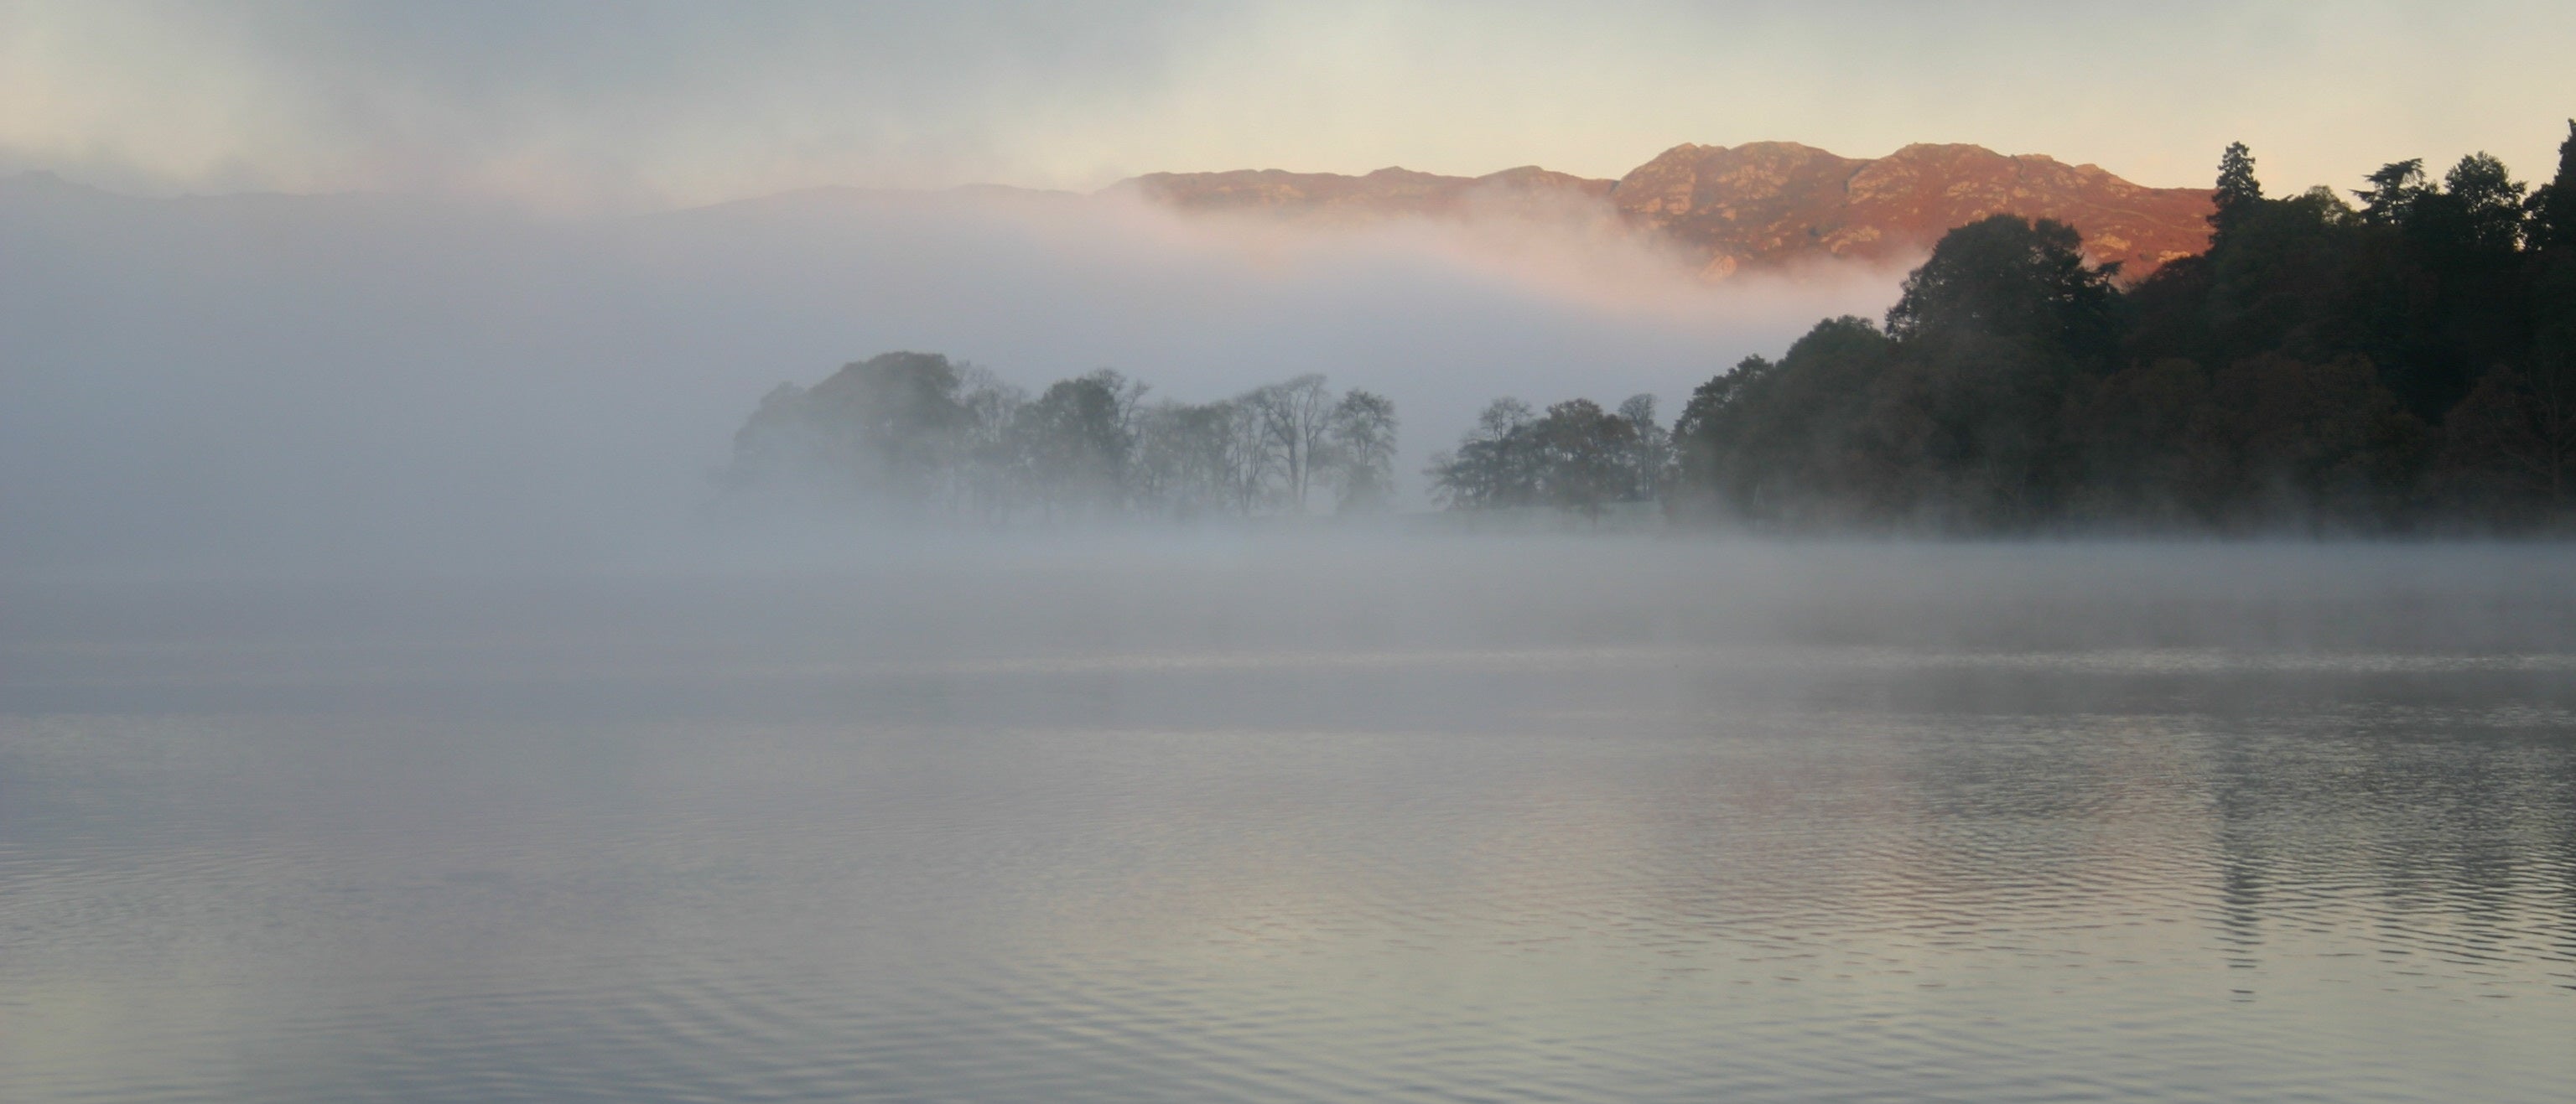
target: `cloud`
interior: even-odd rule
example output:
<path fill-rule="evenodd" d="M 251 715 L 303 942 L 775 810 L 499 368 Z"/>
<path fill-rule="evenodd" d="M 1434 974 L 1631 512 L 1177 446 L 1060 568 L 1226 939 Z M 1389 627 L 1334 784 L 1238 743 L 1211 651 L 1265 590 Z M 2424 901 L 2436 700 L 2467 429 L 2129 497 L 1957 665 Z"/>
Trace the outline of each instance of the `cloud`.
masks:
<path fill-rule="evenodd" d="M 2251 141 L 2277 189 L 2350 182 L 2384 160 L 2493 150 L 2527 174 L 2545 170 L 2576 87 L 2552 46 L 2576 37 L 2576 10 L 2544 3 L 2396 4 L 1707 4 L 1317 3 L 781 4 L 397 3 L 193 5 L 35 2 L 0 9 L 0 167 L 49 168 L 113 186 L 153 190 L 405 190 L 497 195 L 553 207 L 630 209 L 709 202 L 819 184 L 930 187 L 980 181 L 1085 189 L 1137 171 L 1261 167 L 1359 172 L 1389 164 L 1465 174 L 1530 163 L 1614 176 L 1673 143 L 1793 139 L 1864 157 L 1913 141 L 1961 141 L 2098 163 L 2146 184 L 2201 181 L 2227 140 Z"/>

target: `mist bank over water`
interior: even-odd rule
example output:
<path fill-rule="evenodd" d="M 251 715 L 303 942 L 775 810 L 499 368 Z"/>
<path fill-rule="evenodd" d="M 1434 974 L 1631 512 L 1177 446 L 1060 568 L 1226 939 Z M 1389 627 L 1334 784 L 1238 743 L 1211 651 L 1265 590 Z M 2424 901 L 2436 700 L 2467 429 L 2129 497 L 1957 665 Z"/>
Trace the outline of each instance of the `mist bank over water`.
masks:
<path fill-rule="evenodd" d="M 2547 545 L 2076 544 L 1904 544 L 1574 539 L 1323 539 L 1273 535 L 1176 541 L 1110 536 L 1035 544 L 927 542 L 828 569 L 446 579 L 237 582 L 10 583 L 0 589 L 0 703 L 15 711 L 137 709 L 798 714 L 938 707 L 1033 721 L 1054 709 L 1148 721 L 1157 709 L 1118 690 L 1162 680 L 1268 680 L 1251 698 L 1211 690 L 1188 707 L 1228 711 L 1230 724 L 1292 725 L 1333 711 L 1336 683 L 1365 675 L 1407 685 L 1426 709 L 1515 701 L 1513 681 L 1547 672 L 1620 667 L 1643 702 L 1683 710 L 1707 687 L 1726 699 L 1797 699 L 1859 680 L 1963 702 L 2029 700 L 2074 707 L 2095 696 L 2190 684 L 2206 709 L 2416 684 L 2502 703 L 2576 703 L 2576 557 Z"/>
<path fill-rule="evenodd" d="M 1026 388 L 1108 366 L 1156 385 L 1155 398 L 1205 402 L 1312 371 L 1391 397 L 1406 419 L 1397 495 L 1418 505 L 1423 457 L 1467 427 L 1492 393 L 1679 395 L 1734 358 L 1782 344 L 1815 313 L 1883 304 L 1896 274 L 1861 270 L 1711 288 L 1639 240 L 1575 220 L 1407 221 L 1319 234 L 1233 220 L 1183 220 L 1132 204 L 1043 194 L 815 192 L 647 217 L 553 222 L 493 208 L 381 196 L 128 198 L 26 174 L 0 187 L 0 567 L 59 569 L 124 565 L 259 571 L 355 565 L 447 570 L 617 563 L 695 532 L 737 428 L 767 390 L 887 349 L 942 350 Z"/>
<path fill-rule="evenodd" d="M 1709 286 L 1666 246 L 1578 206 L 1325 227 L 1249 217 L 1185 218 L 1119 197 L 980 190 L 930 194 L 824 190 L 666 215 L 568 222 L 408 198 L 258 196 L 138 201 L 30 174 L 0 186 L 0 343 L 0 569 L 479 572 L 684 562 L 759 543 L 711 507 L 767 454 L 804 476 L 884 491 L 859 458 L 920 438 L 951 462 L 896 468 L 895 490 L 999 522 L 1086 515 L 1307 514 L 1320 475 L 1343 505 L 1646 513 L 1765 531 L 1960 535 L 2137 532 L 2440 534 L 2547 531 L 2570 520 L 2576 137 L 2555 178 L 2533 189 L 2481 154 L 2434 182 L 2415 161 L 2389 165 L 2357 208 L 2324 191 L 2267 199 L 2241 145 L 2224 155 L 2212 246 L 2130 289 L 2083 257 L 2077 228 L 2001 214 L 1954 230 L 1912 274 L 1835 267 Z M 832 365 L 883 364 L 892 351 L 945 354 L 940 411 L 993 399 L 967 433 L 876 434 L 878 393 Z M 1303 414 L 1272 471 L 1226 474 L 1227 422 L 1295 393 L 1307 414 L 1360 402 L 1373 429 L 1347 440 Z M 914 521 L 882 504 L 811 511 L 880 541 Z M 1158 443 L 1171 465 L 1129 465 L 1129 445 Z M 1365 464 L 1308 464 L 1322 444 Z"/>

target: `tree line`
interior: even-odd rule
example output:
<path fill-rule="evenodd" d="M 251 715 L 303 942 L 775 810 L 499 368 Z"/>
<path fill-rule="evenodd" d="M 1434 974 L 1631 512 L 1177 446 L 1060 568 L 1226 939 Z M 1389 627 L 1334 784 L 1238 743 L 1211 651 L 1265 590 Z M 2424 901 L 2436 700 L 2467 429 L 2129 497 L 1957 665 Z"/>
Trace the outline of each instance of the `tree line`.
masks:
<path fill-rule="evenodd" d="M 2000 214 L 1945 234 L 1881 321 L 1848 316 L 1821 321 L 1776 360 L 1752 356 L 1697 388 L 1668 430 L 1646 394 L 1608 410 L 1585 398 L 1537 408 L 1502 398 L 1426 470 L 1434 500 L 1455 511 L 1550 507 L 1596 518 L 1623 503 L 1655 503 L 1673 519 L 1789 530 L 1852 528 L 1925 532 L 2256 531 L 2288 525 L 2329 532 L 2502 531 L 2576 527 L 2576 120 L 2551 181 L 2531 188 L 2486 153 L 2468 155 L 2435 180 L 2419 159 L 2387 164 L 2346 197 L 2326 188 L 2267 197 L 2246 146 L 2232 144 L 2219 161 L 2208 249 L 2125 286 L 2116 265 L 2089 265 L 2074 227 Z M 813 494 L 872 501 L 903 513 L 985 518 L 1191 517 L 1384 509 L 1390 501 L 1398 419 L 1385 397 L 1304 375 L 1213 403 L 1146 402 L 1147 387 L 1105 369 L 1029 393 L 938 354 L 896 352 L 849 365 L 811 389 L 781 384 L 736 435 L 728 495 Z"/>
<path fill-rule="evenodd" d="M 1435 500 L 1454 510 L 1472 510 L 1548 506 L 1596 519 L 1617 503 L 1658 501 L 1673 465 L 1669 434 L 1655 422 L 1655 397 L 1642 393 L 1625 401 L 1615 413 L 1583 398 L 1552 404 L 1542 415 L 1516 397 L 1491 402 L 1454 451 L 1435 454 L 1427 471 Z"/>
<path fill-rule="evenodd" d="M 2147 530 L 2376 532 L 2564 529 L 2576 524 L 2576 120 L 2551 181 L 2530 189 L 2489 154 L 2471 154 L 2434 180 L 2419 159 L 2385 165 L 2348 199 L 2324 187 L 2281 198 L 2265 196 L 2247 147 L 2233 144 L 2220 159 L 2209 248 L 2123 288 L 2116 265 L 2087 265 L 2074 227 L 2001 214 L 1949 232 L 1908 279 L 1882 323 L 1849 316 L 1821 321 L 1776 361 L 1752 356 L 1695 390 L 1665 442 L 1650 441 L 1651 417 L 1618 423 L 1585 401 L 1558 405 L 1539 418 L 1507 399 L 1428 473 L 1453 508 L 1549 503 L 1597 513 L 1602 502 L 1659 493 L 1671 517 L 1791 530 L 1851 528 L 1960 533 Z"/>
<path fill-rule="evenodd" d="M 1324 497 L 1342 513 L 1381 510 L 1390 502 L 1398 420 L 1392 401 L 1357 388 L 1334 395 L 1322 375 L 1307 374 L 1206 404 L 1146 400 L 1148 388 L 1108 368 L 1054 383 L 1034 396 L 980 368 L 931 353 L 891 352 L 845 366 L 812 388 L 781 383 L 735 434 L 733 460 L 721 477 L 728 499 L 817 498 L 868 506 L 915 518 L 1060 521 L 1120 517 L 1190 518 L 1304 512 Z"/>

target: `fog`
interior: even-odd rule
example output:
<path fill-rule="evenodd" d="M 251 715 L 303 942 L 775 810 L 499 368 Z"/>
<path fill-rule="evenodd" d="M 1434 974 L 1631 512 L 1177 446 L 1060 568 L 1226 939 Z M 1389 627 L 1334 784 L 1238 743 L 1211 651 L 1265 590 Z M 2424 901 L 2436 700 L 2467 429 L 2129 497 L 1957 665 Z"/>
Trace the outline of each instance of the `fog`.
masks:
<path fill-rule="evenodd" d="M 1659 395 L 1668 417 L 1691 388 L 1750 352 L 1775 352 L 1820 315 L 1883 310 L 1898 273 L 1845 270 L 1704 286 L 1652 245 L 1580 214 L 1519 210 L 1482 218 L 1339 227 L 1178 218 L 1109 198 L 998 190 L 920 193 L 823 190 L 641 217 L 557 219 L 451 201 L 359 195 L 133 199 L 29 173 L 0 183 L 0 567 L 22 571 L 492 570 L 636 563 L 707 538 L 703 512 L 735 428 L 774 384 L 816 382 L 846 362 L 897 349 L 945 352 L 1026 387 L 1111 366 L 1173 398 L 1204 402 L 1303 371 L 1391 396 L 1402 422 L 1398 501 L 1420 508 L 1423 457 L 1451 443 L 1487 400 Z"/>
<path fill-rule="evenodd" d="M 1420 466 L 1493 396 L 1665 399 L 1834 311 L 1878 312 L 1887 274 L 1697 285 L 1640 240 L 1562 216 L 1329 228 L 1183 221 L 1081 196 L 822 192 L 650 217 L 556 222 L 471 206 L 366 197 L 132 200 L 21 177 L 0 197 L 0 984 L 25 1006 L 0 1041 L 0 1097 L 509 1100 L 1212 1098 L 2055 1099 L 2110 1087 L 2159 1100 L 2557 1098 L 2566 1082 L 2567 888 L 2576 860 L 2576 558 L 2546 542 L 1780 540 L 1540 524 L 1510 537 L 1427 520 L 896 528 L 852 513 L 757 527 L 712 506 L 733 432 L 769 389 L 889 348 L 943 350 L 1030 387 L 1105 364 L 1202 402 L 1308 370 L 1392 396 L 1404 421 L 1403 498 L 1421 508 Z"/>
<path fill-rule="evenodd" d="M 1702 693 L 1805 706 L 1836 684 L 1936 694 L 1946 707 L 2004 711 L 2113 709 L 2137 693 L 2190 694 L 2159 709 L 2279 709 L 2284 686 L 2317 701 L 2405 694 L 2419 682 L 2466 706 L 2576 705 L 2576 559 L 2547 544 L 1798 542 L 1567 536 L 1417 536 L 1399 541 L 1344 534 L 1090 532 L 1031 542 L 968 537 L 866 548 L 856 563 L 491 578 L 26 581 L 0 586 L 0 696 L 22 712 L 139 710 L 649 716 L 880 717 L 921 695 L 994 723 L 1061 723 L 1064 708 L 1113 724 L 1294 727 L 1356 707 L 1419 709 L 1445 726 L 1500 710 L 1565 707 L 1549 679 L 1617 677 L 1630 706 L 1692 712 Z M 1356 679 L 1371 688 L 1356 699 L 1332 689 Z"/>

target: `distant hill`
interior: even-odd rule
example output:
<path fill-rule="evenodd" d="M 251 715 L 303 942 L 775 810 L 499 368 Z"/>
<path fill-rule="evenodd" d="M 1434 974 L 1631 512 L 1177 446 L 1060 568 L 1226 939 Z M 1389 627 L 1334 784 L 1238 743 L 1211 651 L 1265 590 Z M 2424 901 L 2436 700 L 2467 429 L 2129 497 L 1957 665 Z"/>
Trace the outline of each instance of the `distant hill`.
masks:
<path fill-rule="evenodd" d="M 1159 204 L 1187 211 L 1257 211 L 1297 215 L 1317 215 L 1361 221 L 1394 215 L 1455 214 L 1477 199 L 1561 195 L 1596 201 L 1608 197 L 1618 182 L 1580 177 L 1527 165 L 1478 177 L 1447 176 L 1389 167 L 1359 177 L 1328 173 L 1296 173 L 1273 169 L 1194 173 L 1153 173 L 1119 182 L 1109 191 L 1131 191 Z"/>
<path fill-rule="evenodd" d="M 1849 158 L 1797 143 L 1757 142 L 1734 147 L 1678 145 L 1615 181 L 1579 177 L 1530 166 L 1477 177 L 1446 176 L 1389 167 L 1361 176 L 1264 170 L 1147 174 L 1111 186 L 1179 210 L 1261 212 L 1355 222 L 1395 216 L 1457 214 L 1482 199 L 1548 197 L 1603 205 L 1628 225 L 1665 235 L 1691 252 L 1708 278 L 1826 258 L 1899 261 L 1925 250 L 1946 231 L 1998 212 L 2055 219 L 2077 227 L 2090 260 L 2121 263 L 2126 278 L 2140 278 L 2169 260 L 2199 252 L 2207 245 L 2211 192 L 2201 188 L 2152 188 L 2133 184 L 2093 165 L 2070 166 L 2043 155 L 2006 156 L 1971 144 L 1915 144 L 1878 159 Z"/>

